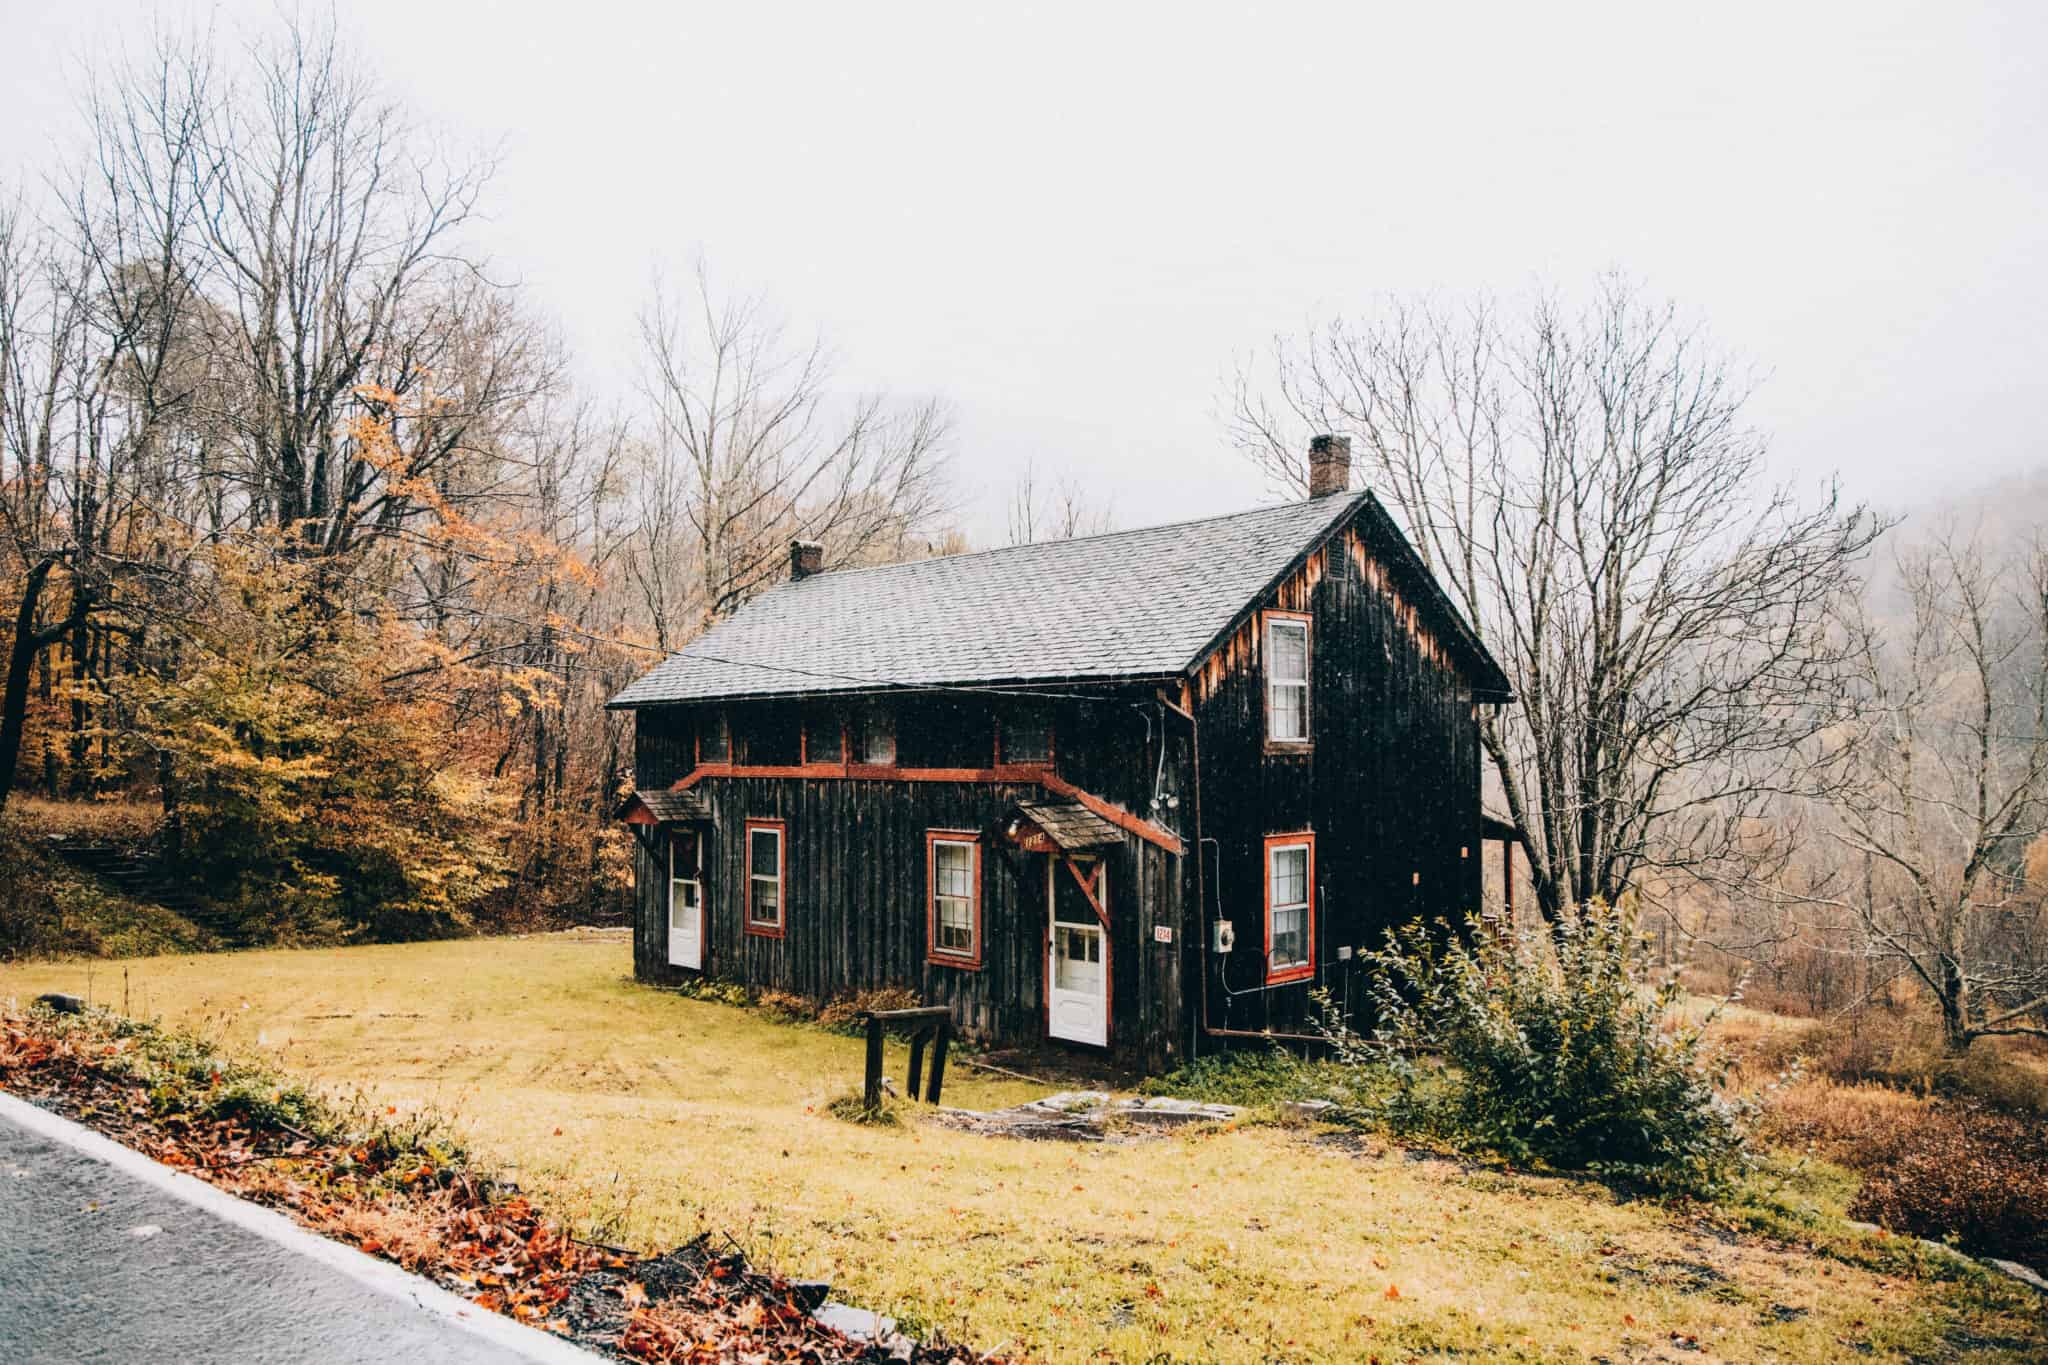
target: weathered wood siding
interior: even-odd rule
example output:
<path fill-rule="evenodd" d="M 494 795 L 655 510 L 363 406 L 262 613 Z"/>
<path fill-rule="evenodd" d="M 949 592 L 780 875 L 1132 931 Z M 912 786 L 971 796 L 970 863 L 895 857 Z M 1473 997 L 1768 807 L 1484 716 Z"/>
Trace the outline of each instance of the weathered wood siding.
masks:
<path fill-rule="evenodd" d="M 842 778 L 703 777 L 692 788 L 715 813 L 707 845 L 705 973 L 713 977 L 822 999 L 891 986 L 907 989 L 927 1003 L 949 1005 L 962 1031 L 997 1044 L 1030 1044 L 1044 1040 L 1047 955 L 1046 858 L 1010 847 L 997 826 L 1020 802 L 1061 800 L 1031 784 Z M 1121 845 L 1102 850 L 1110 883 L 1111 1051 L 1135 1065 L 1158 1070 L 1177 1064 L 1185 1049 L 1188 1018 L 1180 985 L 1189 859 L 1128 835 Z M 1060 776 L 1170 829 L 1179 824 L 1179 807 L 1149 809 L 1155 782 L 1172 794 L 1188 784 L 1186 735 L 1163 725 L 1150 694 L 1134 693 L 1096 703 L 1061 702 L 1056 721 Z M 975 971 L 928 961 L 926 835 L 931 830 L 974 831 L 981 836 L 982 965 Z M 994 762 L 994 704 L 980 699 L 899 697 L 899 767 L 988 767 Z M 745 822 L 768 818 L 785 824 L 785 934 L 779 938 L 746 932 Z M 635 937 L 635 974 L 662 983 L 690 974 L 667 963 L 666 866 L 644 849 L 635 859 L 640 896 Z M 642 785 L 671 783 L 691 770 L 672 738 L 643 738 L 637 747 Z M 688 732 L 694 721 L 683 707 L 640 711 L 640 726 L 667 736 Z M 788 742 L 783 727 L 759 711 L 742 720 L 735 711 L 734 732 L 744 744 L 750 727 L 775 732 L 778 755 Z M 812 703 L 813 734 L 831 724 Z"/>
<path fill-rule="evenodd" d="M 694 764 L 695 715 L 692 709 L 678 706 L 642 708 L 634 714 L 635 786 L 646 789 L 665 787 L 687 773 Z"/>
<path fill-rule="evenodd" d="M 1257 603 L 1190 680 L 1185 695 L 1199 733 L 1199 788 L 1189 722 L 1159 704 L 1154 683 L 1041 698 L 1054 720 L 1054 767 L 1061 778 L 1179 836 L 1187 851 L 1178 856 L 1131 836 L 1110 853 L 1111 1048 L 1125 1060 L 1156 1070 L 1217 1046 L 1200 1027 L 1301 1033 L 1310 1028 L 1310 990 L 1320 985 L 1349 1007 L 1363 1002 L 1365 983 L 1356 950 L 1377 946 L 1393 924 L 1477 907 L 1481 893 L 1480 760 L 1470 661 L 1437 633 L 1423 604 L 1431 588 L 1400 555 L 1375 553 L 1391 527 L 1348 525 Z M 707 848 L 705 970 L 714 977 L 820 998 L 894 985 L 952 1008 L 962 1029 L 1001 1045 L 1045 1037 L 1045 859 L 1009 848 L 995 827 L 1019 801 L 1060 799 L 1026 783 L 885 780 L 865 776 L 703 776 L 694 787 L 715 813 Z M 1014 697 L 893 693 L 877 701 L 894 711 L 899 768 L 991 769 L 1002 759 L 1001 724 Z M 981 832 L 983 960 L 978 972 L 927 961 L 926 833 L 933 828 Z M 1266 835 L 1314 832 L 1316 900 L 1311 980 L 1267 988 L 1264 957 Z M 868 701 L 827 699 L 725 707 L 736 763 L 839 763 L 841 727 Z M 1267 745 L 1261 610 L 1302 612 L 1311 619 L 1311 745 L 1297 752 Z M 657 707 L 638 712 L 635 771 L 641 786 L 666 786 L 693 770 L 697 735 L 719 732 L 711 708 Z M 751 818 L 786 822 L 786 934 L 779 939 L 745 933 L 745 821 Z M 644 850 L 635 860 L 641 888 L 635 971 L 655 981 L 682 974 L 667 965 L 666 867 Z M 1223 961 L 1206 949 L 1211 920 L 1232 919 L 1238 948 Z M 1196 858 L 1202 858 L 1205 905 L 1196 905 Z"/>
<path fill-rule="evenodd" d="M 1257 608 L 1306 613 L 1311 619 L 1311 741 L 1301 752 L 1274 750 L 1266 742 L 1262 617 L 1254 611 L 1198 673 L 1191 688 L 1200 731 L 1202 834 L 1216 841 L 1208 862 L 1207 921 L 1221 915 L 1235 924 L 1237 946 L 1220 969 L 1216 955 L 1204 953 L 1211 1027 L 1300 1031 L 1310 1023 L 1309 991 L 1320 984 L 1342 1003 L 1361 1001 L 1364 981 L 1355 950 L 1380 945 L 1388 927 L 1413 918 L 1452 914 L 1480 904 L 1480 783 L 1476 712 L 1466 677 L 1417 609 L 1415 585 L 1401 583 L 1356 530 L 1347 530 L 1316 551 Z M 1310 982 L 1264 987 L 1265 836 L 1300 831 L 1315 833 L 1316 918 Z M 1351 962 L 1339 959 L 1342 945 L 1355 949 Z"/>

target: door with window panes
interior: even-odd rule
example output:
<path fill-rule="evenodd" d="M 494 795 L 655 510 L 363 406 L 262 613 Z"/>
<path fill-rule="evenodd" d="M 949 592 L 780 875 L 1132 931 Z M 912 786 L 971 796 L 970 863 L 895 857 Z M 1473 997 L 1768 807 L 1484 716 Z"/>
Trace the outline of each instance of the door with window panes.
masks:
<path fill-rule="evenodd" d="M 701 832 L 692 826 L 672 829 L 668 843 L 669 866 L 668 887 L 668 959 L 671 965 L 702 971 L 703 963 L 703 893 Z"/>
<path fill-rule="evenodd" d="M 1109 989 L 1109 943 L 1103 924 L 1082 886 L 1084 880 L 1106 914 L 1108 910 L 1108 880 L 1102 859 L 1046 855 L 1049 940 L 1047 975 L 1048 1031 L 1052 1037 L 1099 1046 L 1108 1045 Z"/>

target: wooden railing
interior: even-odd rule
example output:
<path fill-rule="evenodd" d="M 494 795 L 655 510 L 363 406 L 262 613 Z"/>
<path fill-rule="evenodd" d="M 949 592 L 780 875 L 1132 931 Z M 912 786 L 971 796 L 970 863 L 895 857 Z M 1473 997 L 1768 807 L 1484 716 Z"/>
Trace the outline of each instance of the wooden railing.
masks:
<path fill-rule="evenodd" d="M 871 1114 L 878 1112 L 882 1104 L 884 1065 L 884 1036 L 890 1025 L 910 1025 L 910 1054 L 907 1081 L 907 1098 L 920 1099 L 920 1081 L 925 1081 L 922 1099 L 935 1105 L 940 1098 L 951 1034 L 951 1011 L 946 1007 L 922 1007 L 896 1010 L 862 1011 L 859 1017 L 865 1022 L 867 1045 L 863 1107 Z M 931 1069 L 927 1079 L 922 1072 L 927 1044 L 932 1045 Z"/>

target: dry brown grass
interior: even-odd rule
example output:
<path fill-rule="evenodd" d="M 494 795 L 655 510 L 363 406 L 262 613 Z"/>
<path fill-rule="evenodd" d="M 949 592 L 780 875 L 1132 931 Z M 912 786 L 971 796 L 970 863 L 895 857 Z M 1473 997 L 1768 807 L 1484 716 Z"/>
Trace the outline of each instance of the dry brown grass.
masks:
<path fill-rule="evenodd" d="M 1597 1183 L 1512 1176 L 1301 1128 L 1242 1126 L 1142 1143 L 1072 1146 L 997 1140 L 909 1119 L 898 1127 L 843 1124 L 826 1107 L 861 1075 L 859 1040 L 633 984 L 627 947 L 591 936 L 551 937 L 173 958 L 134 963 L 137 1005 L 211 1030 L 339 1091 L 371 1087 L 378 1103 L 451 1112 L 477 1152 L 608 1240 L 666 1248 L 708 1228 L 731 1231 L 777 1269 L 828 1278 L 853 1301 L 1044 1359 L 1306 1360 L 1383 1358 L 1785 1360 L 2025 1359 L 2043 1344 L 2018 1293 L 1901 1245 L 1850 1234 L 1838 1220 L 1847 1182 L 1802 1175 L 1797 1198 L 1821 1211 L 1760 1238 L 1687 1209 L 1622 1200 Z M 1044 1089 L 960 1068 L 949 1073 L 947 1101 L 983 1108 L 1044 1094 Z M 81 966 L 0 967 L 0 995 L 83 987 Z M 892 1043 L 890 1069 L 900 1076 L 906 1054 Z"/>

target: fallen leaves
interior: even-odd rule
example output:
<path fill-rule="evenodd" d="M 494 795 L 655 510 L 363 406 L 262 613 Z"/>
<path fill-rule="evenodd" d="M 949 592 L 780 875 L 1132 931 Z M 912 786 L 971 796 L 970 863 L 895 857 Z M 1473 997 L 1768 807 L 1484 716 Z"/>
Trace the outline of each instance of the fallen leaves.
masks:
<path fill-rule="evenodd" d="M 661 1256 L 644 1257 L 579 1240 L 524 1195 L 469 1167 L 460 1154 L 381 1125 L 394 1106 L 364 1128 L 352 1128 L 330 1113 L 308 1134 L 259 1107 L 220 1103 L 236 1074 L 225 1061 L 183 1070 L 160 1066 L 144 1079 L 128 1069 L 134 1036 L 102 1047 L 92 1031 L 113 1026 L 106 1020 L 63 1023 L 0 1015 L 0 1086 L 34 1097 L 157 1160 L 285 1213 L 312 1230 L 419 1273 L 489 1309 L 624 1359 L 655 1365 L 710 1362 L 821 1362 L 857 1357 L 867 1349 L 818 1322 L 786 1281 L 752 1270 L 738 1252 L 716 1253 L 708 1233 Z M 981 1359 L 961 1348 L 933 1341 L 915 1344 L 911 1360 L 949 1362 Z M 190 1063 L 191 1041 L 153 1033 L 157 1040 Z M 273 1104 L 282 1091 L 262 1091 Z"/>

